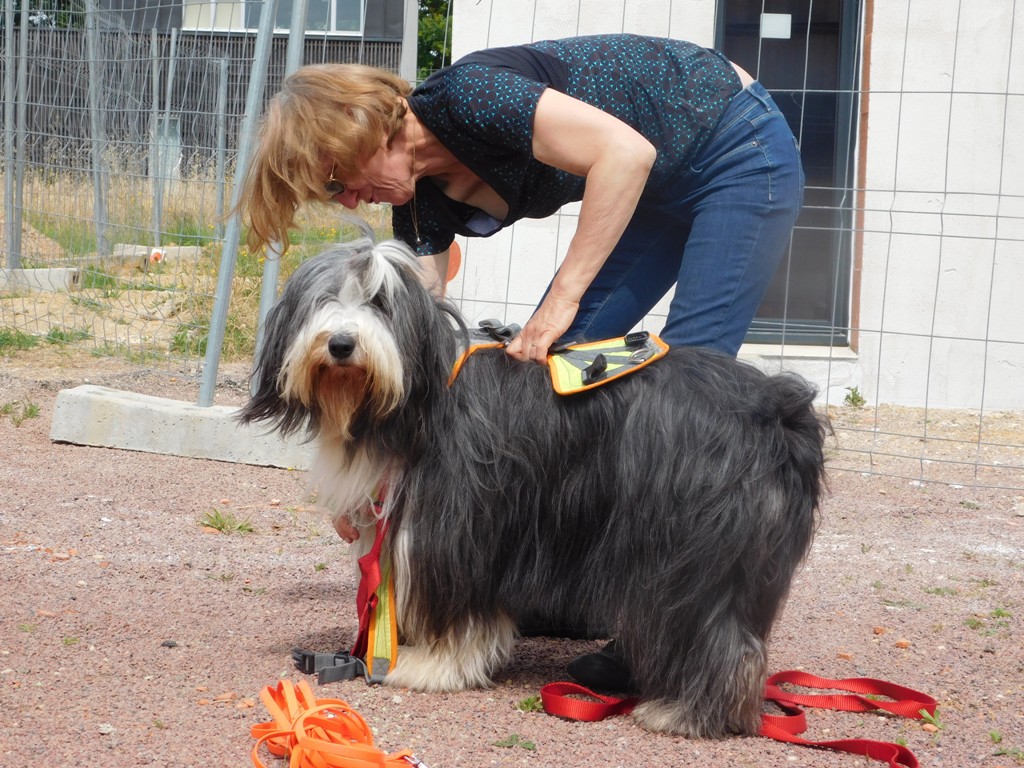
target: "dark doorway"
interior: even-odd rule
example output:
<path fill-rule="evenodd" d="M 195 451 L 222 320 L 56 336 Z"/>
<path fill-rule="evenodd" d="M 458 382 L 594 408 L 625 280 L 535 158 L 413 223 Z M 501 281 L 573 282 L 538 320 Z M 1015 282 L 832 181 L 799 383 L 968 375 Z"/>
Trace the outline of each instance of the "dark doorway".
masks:
<path fill-rule="evenodd" d="M 841 345 L 849 344 L 854 196 L 854 151 L 858 94 L 858 59 L 860 44 L 860 0 L 719 0 L 717 48 L 757 78 L 771 92 L 799 141 L 806 182 L 804 205 L 796 226 L 790 250 L 773 281 L 747 337 L 747 342 Z"/>

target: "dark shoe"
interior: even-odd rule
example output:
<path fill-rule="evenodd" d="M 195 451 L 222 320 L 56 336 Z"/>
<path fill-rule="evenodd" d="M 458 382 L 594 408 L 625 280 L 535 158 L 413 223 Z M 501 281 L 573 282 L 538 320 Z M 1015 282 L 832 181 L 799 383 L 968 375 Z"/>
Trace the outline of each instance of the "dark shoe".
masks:
<path fill-rule="evenodd" d="M 567 671 L 579 683 L 589 688 L 621 692 L 630 691 L 634 687 L 630 670 L 624 658 L 617 648 L 616 641 L 613 640 L 598 652 L 581 655 L 568 664 Z"/>

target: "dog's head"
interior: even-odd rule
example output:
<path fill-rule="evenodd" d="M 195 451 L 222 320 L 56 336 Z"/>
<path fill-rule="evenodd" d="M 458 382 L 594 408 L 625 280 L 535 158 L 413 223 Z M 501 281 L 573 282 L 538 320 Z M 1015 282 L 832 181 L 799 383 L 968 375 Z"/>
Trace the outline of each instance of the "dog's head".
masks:
<path fill-rule="evenodd" d="M 454 335 L 446 314 L 420 282 L 418 263 L 409 248 L 397 241 L 374 242 L 369 236 L 330 248 L 303 263 L 288 280 L 280 298 L 268 316 L 253 372 L 254 394 L 239 414 L 240 422 L 265 421 L 286 435 L 305 426 L 309 434 L 349 441 L 355 424 L 379 423 L 396 412 L 405 402 L 444 381 L 454 355 Z"/>

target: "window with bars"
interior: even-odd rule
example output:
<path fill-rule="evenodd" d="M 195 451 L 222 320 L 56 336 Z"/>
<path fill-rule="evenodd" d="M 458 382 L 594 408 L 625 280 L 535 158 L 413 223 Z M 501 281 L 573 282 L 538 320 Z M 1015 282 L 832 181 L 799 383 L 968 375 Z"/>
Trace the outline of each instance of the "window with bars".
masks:
<path fill-rule="evenodd" d="M 807 0 L 720 0 L 717 45 L 728 57 L 749 71 L 770 91 L 797 137 L 806 178 L 804 206 L 797 223 L 790 249 L 764 299 L 746 340 L 752 342 L 842 345 L 850 342 L 851 289 L 855 195 L 854 164 L 856 133 L 860 0 L 840 0 L 826 3 Z"/>

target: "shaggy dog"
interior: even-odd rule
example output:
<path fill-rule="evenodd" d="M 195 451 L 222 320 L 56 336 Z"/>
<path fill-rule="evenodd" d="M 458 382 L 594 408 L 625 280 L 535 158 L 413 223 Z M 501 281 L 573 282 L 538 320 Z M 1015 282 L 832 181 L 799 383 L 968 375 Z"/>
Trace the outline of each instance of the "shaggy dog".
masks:
<path fill-rule="evenodd" d="M 646 728 L 694 737 L 757 733 L 766 674 L 766 642 L 813 535 L 823 479 L 824 423 L 813 410 L 814 389 L 797 375 L 768 375 L 731 358 L 695 348 L 681 348 L 617 381 L 571 396 L 556 395 L 546 367 L 513 361 L 499 348 L 470 355 L 452 384 L 448 379 L 469 335 L 455 308 L 435 300 L 421 284 L 414 256 L 400 242 L 364 239 L 329 249 L 298 267 L 269 316 L 254 373 L 254 395 L 238 416 L 242 422 L 266 422 L 283 434 L 304 430 L 319 443 L 311 478 L 324 505 L 363 528 L 362 545 L 371 540 L 375 514 L 390 520 L 385 546 L 394 564 L 401 652 L 385 683 L 422 691 L 453 691 L 489 685 L 494 672 L 509 660 L 520 622 L 528 616 L 609 629 L 629 665 L 640 701 L 633 714 Z M 375 512 L 374 502 L 382 485 L 387 495 Z"/>

